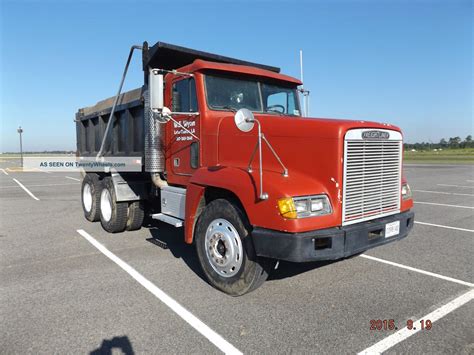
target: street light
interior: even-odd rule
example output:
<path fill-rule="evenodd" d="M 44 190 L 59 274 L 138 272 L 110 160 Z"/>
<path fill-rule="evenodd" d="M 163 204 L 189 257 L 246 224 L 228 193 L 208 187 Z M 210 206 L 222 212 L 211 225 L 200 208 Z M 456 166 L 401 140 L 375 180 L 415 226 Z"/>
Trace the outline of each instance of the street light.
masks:
<path fill-rule="evenodd" d="M 23 130 L 20 125 L 19 128 L 17 130 L 18 134 L 19 132 L 20 140 L 20 146 L 21 162 L 21 166 L 23 169 L 23 159 L 22 142 L 22 136 Z"/>

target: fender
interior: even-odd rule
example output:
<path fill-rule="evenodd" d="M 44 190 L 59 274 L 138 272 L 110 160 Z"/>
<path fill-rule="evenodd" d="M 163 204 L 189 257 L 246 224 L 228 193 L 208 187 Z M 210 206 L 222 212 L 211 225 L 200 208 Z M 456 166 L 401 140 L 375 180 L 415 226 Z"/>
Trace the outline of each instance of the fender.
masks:
<path fill-rule="evenodd" d="M 186 193 L 185 214 L 186 218 L 184 228 L 185 238 L 185 242 L 190 245 L 193 241 L 194 230 L 196 222 L 196 214 L 200 214 L 200 209 L 204 203 L 204 197 L 205 187 L 191 183 L 187 187 Z"/>
<path fill-rule="evenodd" d="M 125 179 L 120 173 L 115 172 L 111 174 L 111 177 L 117 199 L 117 202 L 122 202 L 127 201 L 127 202 L 143 200 L 147 194 L 144 181 L 130 181 Z"/>
<path fill-rule="evenodd" d="M 341 220 L 341 205 L 337 198 L 338 191 L 336 185 L 330 181 L 323 184 L 311 177 L 291 171 L 288 177 L 284 177 L 280 172 L 270 171 L 264 171 L 264 189 L 269 195 L 269 199 L 263 201 L 258 198 L 259 179 L 258 172 L 254 171 L 250 173 L 244 168 L 220 166 L 206 168 L 201 168 L 197 170 L 190 180 L 189 191 L 186 198 L 186 220 L 185 239 L 187 243 L 192 242 L 196 212 L 202 198 L 205 187 L 211 186 L 227 190 L 236 195 L 244 208 L 251 225 L 277 230 L 291 232 L 299 232 L 332 227 L 339 225 Z M 327 194 L 332 204 L 333 214 L 324 216 L 298 219 L 285 219 L 279 213 L 277 206 L 277 200 L 283 197 L 294 196 L 314 195 L 315 194 Z"/>
<path fill-rule="evenodd" d="M 250 185 L 254 184 L 251 180 L 249 174 L 241 169 L 235 168 L 217 167 L 211 168 L 201 168 L 193 175 L 187 188 L 186 201 L 185 242 L 191 244 L 193 240 L 196 217 L 200 213 L 199 208 L 203 207 L 204 192 L 206 187 L 218 187 L 230 191 L 240 198 L 242 197 L 239 193 L 243 186 L 246 191 Z M 248 184 L 239 186 L 239 184 L 244 184 Z"/>

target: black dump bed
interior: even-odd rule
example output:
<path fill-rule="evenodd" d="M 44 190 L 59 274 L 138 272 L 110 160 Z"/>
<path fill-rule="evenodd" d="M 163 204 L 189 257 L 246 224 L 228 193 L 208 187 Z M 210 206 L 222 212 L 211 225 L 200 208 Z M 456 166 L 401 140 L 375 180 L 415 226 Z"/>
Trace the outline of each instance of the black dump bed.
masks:
<path fill-rule="evenodd" d="M 104 156 L 139 156 L 144 157 L 145 129 L 144 121 L 143 88 L 138 88 L 121 95 L 115 111 L 113 121 L 105 147 Z M 280 72 L 280 68 L 245 61 L 237 59 L 160 42 L 151 47 L 145 42 L 143 48 L 143 66 L 145 71 L 149 67 L 169 70 L 176 69 L 192 63 L 197 59 L 225 63 L 252 66 L 271 71 Z M 77 151 L 80 156 L 95 156 L 99 151 L 115 97 L 111 97 L 92 106 L 79 109 L 76 116 Z"/>
<path fill-rule="evenodd" d="M 104 156 L 144 156 L 144 107 L 142 97 L 142 89 L 140 88 L 121 94 L 114 114 L 113 121 L 105 147 Z M 111 97 L 97 103 L 96 105 L 80 109 L 76 115 L 76 128 L 77 150 L 80 156 L 95 156 L 99 152 L 106 127 L 108 122 L 115 97 Z"/>

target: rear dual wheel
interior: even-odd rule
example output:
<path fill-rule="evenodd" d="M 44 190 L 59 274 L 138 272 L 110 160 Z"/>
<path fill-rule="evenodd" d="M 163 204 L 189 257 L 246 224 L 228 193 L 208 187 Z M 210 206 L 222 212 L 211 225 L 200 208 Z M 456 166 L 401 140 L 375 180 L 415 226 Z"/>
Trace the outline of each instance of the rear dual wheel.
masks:
<path fill-rule="evenodd" d="M 92 222 L 98 221 L 100 218 L 99 203 L 100 205 L 100 193 L 102 185 L 98 175 L 93 173 L 89 173 L 84 176 L 82 183 L 81 194 L 81 199 L 84 215 L 86 219 Z"/>
<path fill-rule="evenodd" d="M 127 223 L 128 206 L 128 202 L 118 202 L 112 180 L 109 176 L 103 180 L 103 186 L 100 195 L 100 219 L 103 229 L 111 233 L 116 233 L 124 231 Z"/>
<path fill-rule="evenodd" d="M 128 231 L 132 231 L 140 229 L 142 225 L 144 220 L 145 212 L 144 206 L 142 201 L 134 201 L 128 204 L 128 214 L 126 226 L 126 230 Z"/>
<path fill-rule="evenodd" d="M 103 180 L 103 184 L 100 196 L 100 219 L 102 227 L 108 232 L 113 233 L 123 232 L 125 230 L 131 231 L 140 229 L 144 219 L 144 213 L 143 203 L 140 201 L 134 201 L 130 203 L 125 201 L 119 202 L 116 195 L 112 179 L 108 177 Z"/>

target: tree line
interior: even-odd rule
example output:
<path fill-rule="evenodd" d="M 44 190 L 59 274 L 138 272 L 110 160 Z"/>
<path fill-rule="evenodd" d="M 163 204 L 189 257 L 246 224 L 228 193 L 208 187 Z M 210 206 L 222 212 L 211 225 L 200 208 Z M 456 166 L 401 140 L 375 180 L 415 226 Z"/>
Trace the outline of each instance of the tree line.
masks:
<path fill-rule="evenodd" d="M 443 138 L 437 143 L 428 142 L 414 143 L 404 143 L 404 148 L 407 149 L 425 150 L 438 149 L 455 149 L 470 148 L 474 148 L 474 142 L 472 138 L 472 135 L 468 135 L 463 141 L 459 136 L 451 137 L 447 139 Z"/>

